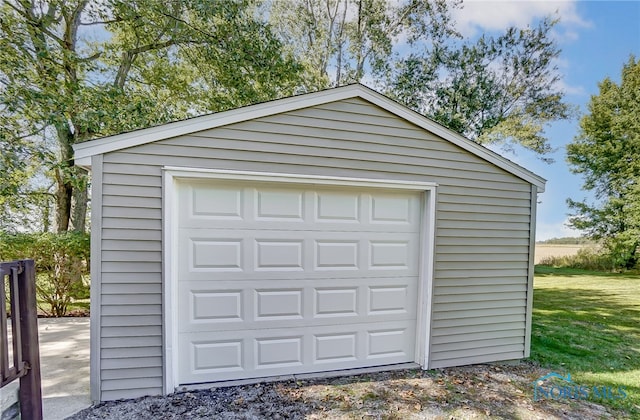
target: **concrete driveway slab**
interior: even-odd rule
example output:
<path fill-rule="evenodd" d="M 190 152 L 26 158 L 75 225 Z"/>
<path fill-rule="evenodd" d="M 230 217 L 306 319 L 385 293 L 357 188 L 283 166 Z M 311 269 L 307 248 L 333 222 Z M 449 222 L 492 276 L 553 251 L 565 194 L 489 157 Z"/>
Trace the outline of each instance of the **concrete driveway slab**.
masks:
<path fill-rule="evenodd" d="M 44 420 L 61 420 L 91 405 L 89 383 L 89 356 L 90 352 L 89 337 L 89 318 L 39 318 L 38 323 L 39 331 L 42 387 Z M 2 389 L 3 399 L 15 397 L 18 386 L 18 380 Z"/>
<path fill-rule="evenodd" d="M 90 377 L 89 368 L 90 342 L 89 325 L 89 318 L 41 318 L 39 322 L 41 365 L 44 420 L 54 420 L 63 419 L 91 405 L 89 382 Z"/>

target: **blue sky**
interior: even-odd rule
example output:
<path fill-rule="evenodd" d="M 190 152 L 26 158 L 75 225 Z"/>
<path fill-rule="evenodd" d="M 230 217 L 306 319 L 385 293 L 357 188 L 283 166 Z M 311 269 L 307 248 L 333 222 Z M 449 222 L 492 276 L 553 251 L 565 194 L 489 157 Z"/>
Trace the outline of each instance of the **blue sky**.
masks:
<path fill-rule="evenodd" d="M 557 28 L 556 39 L 562 52 L 557 64 L 564 77 L 561 85 L 566 94 L 566 101 L 578 107 L 581 113 L 587 112 L 587 104 L 591 96 L 598 93 L 598 83 L 607 77 L 619 82 L 622 68 L 632 54 L 640 58 L 640 1 L 497 1 L 466 0 L 464 9 L 456 13 L 457 26 L 465 35 L 472 36 L 480 32 L 496 33 L 511 25 L 524 26 L 535 22 L 546 15 L 557 13 L 561 20 Z M 576 135 L 578 128 L 578 117 L 573 120 L 554 123 L 546 131 L 553 147 L 557 149 L 553 156 L 555 163 L 549 165 L 536 158 L 533 154 L 521 150 L 505 156 L 547 179 L 546 192 L 539 196 L 537 231 L 537 240 L 566 236 L 578 236 L 579 232 L 573 231 L 565 225 L 569 211 L 565 201 L 569 197 L 575 200 L 591 199 L 590 193 L 581 190 L 582 178 L 571 173 L 565 161 L 565 147 Z"/>

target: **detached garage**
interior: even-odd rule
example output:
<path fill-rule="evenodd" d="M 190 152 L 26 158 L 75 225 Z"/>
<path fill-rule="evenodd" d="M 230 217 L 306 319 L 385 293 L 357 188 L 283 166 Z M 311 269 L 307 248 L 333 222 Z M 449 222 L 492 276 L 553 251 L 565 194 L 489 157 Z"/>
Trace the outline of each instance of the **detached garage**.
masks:
<path fill-rule="evenodd" d="M 224 381 L 251 380 L 363 368 L 388 368 L 419 365 L 425 369 L 528 357 L 529 352 L 536 198 L 546 182 L 542 178 L 359 84 L 241 108 L 86 142 L 75 146 L 76 163 L 92 170 L 92 225 L 91 358 L 92 399 L 100 401 L 162 393 Z"/>

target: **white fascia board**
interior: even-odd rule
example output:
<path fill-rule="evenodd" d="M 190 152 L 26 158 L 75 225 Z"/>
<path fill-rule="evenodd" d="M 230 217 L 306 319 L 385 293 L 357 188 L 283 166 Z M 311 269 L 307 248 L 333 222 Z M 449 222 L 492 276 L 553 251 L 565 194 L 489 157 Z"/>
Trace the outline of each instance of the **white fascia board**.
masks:
<path fill-rule="evenodd" d="M 362 91 L 364 87 L 357 85 L 347 86 L 303 95 L 295 96 L 207 115 L 116 135 L 77 144 L 73 146 L 76 160 L 91 156 L 110 152 L 200 131 L 207 130 L 226 125 L 314 106 L 359 96 L 358 92 Z"/>
<path fill-rule="evenodd" d="M 75 165 L 83 168 L 89 170 L 91 170 L 91 155 L 80 158 L 76 157 L 75 156 L 74 161 Z"/>
<path fill-rule="evenodd" d="M 537 186 L 540 193 L 544 192 L 546 180 L 539 176 L 492 151 L 483 146 L 478 144 L 410 109 L 403 106 L 381 94 L 372 90 L 361 90 L 360 97 L 426 130 L 487 161 L 508 172 Z"/>
<path fill-rule="evenodd" d="M 518 177 L 538 187 L 540 193 L 544 192 L 546 180 L 520 166 L 480 145 L 475 143 L 410 109 L 365 86 L 356 84 L 326 90 L 308 94 L 300 95 L 193 118 L 94 140 L 74 145 L 76 162 L 84 162 L 84 158 L 192 133 L 249 120 L 356 97 L 366 100 L 436 135 Z"/>

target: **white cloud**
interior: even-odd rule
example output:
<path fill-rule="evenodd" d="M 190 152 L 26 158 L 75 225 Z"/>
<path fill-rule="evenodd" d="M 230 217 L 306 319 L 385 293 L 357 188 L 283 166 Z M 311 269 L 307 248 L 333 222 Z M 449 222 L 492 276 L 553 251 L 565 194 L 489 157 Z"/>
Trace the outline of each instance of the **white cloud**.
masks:
<path fill-rule="evenodd" d="M 577 237 L 581 236 L 581 232 L 577 230 L 571 228 L 567 226 L 568 219 L 562 222 L 546 223 L 541 223 L 539 219 L 536 225 L 536 241 L 542 241 L 554 238 L 571 237 Z"/>
<path fill-rule="evenodd" d="M 563 79 L 562 79 L 557 82 L 557 88 L 563 92 L 568 95 L 583 96 L 587 95 L 587 91 L 583 86 L 579 85 L 574 86 L 569 84 Z"/>
<path fill-rule="evenodd" d="M 501 31 L 511 26 L 523 27 L 534 22 L 538 19 L 551 15 L 560 17 L 563 30 L 557 35 L 566 39 L 575 40 L 578 34 L 575 28 L 584 27 L 590 27 L 591 23 L 583 19 L 578 12 L 576 6 L 576 1 L 506 1 L 484 0 L 464 0 L 462 9 L 456 9 L 453 13 L 459 31 L 466 36 L 473 36 L 480 32 Z"/>

